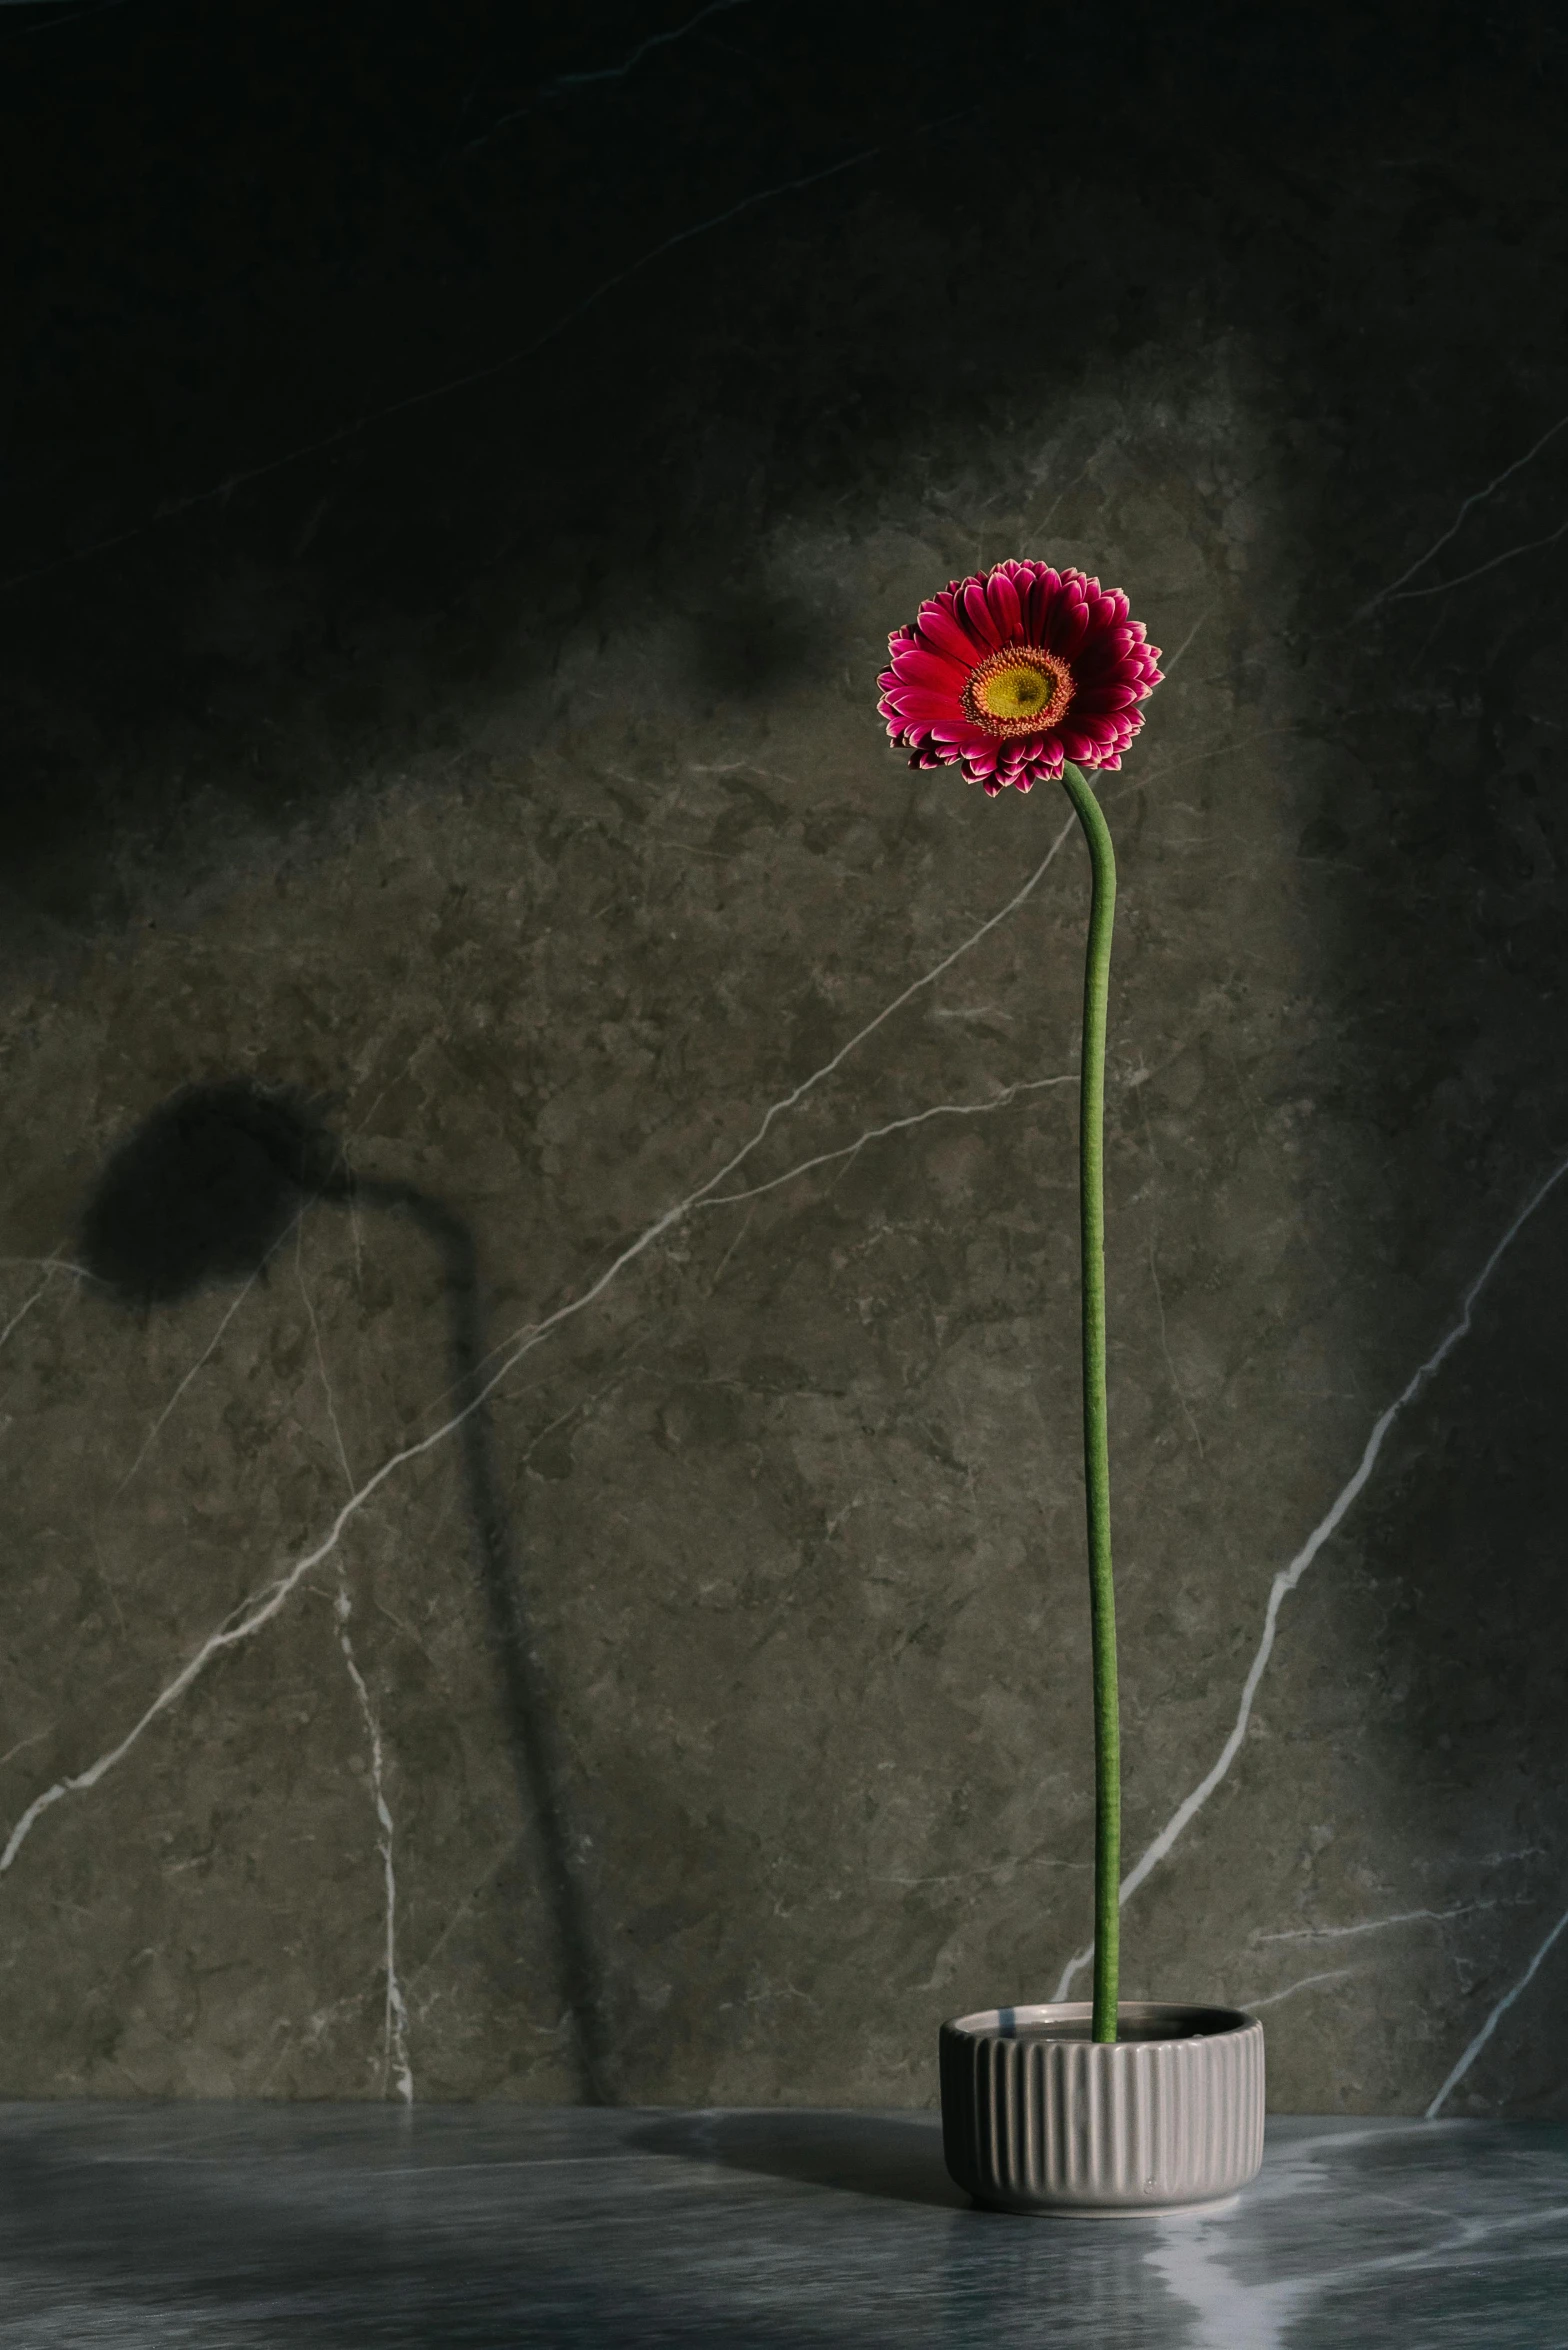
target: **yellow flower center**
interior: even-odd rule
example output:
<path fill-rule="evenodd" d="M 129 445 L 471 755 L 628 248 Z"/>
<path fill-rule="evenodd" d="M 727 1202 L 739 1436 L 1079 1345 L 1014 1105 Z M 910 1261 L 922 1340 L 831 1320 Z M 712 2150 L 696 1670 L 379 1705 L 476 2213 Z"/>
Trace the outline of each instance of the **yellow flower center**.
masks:
<path fill-rule="evenodd" d="M 1001 672 L 981 682 L 976 695 L 980 705 L 989 715 L 1004 719 L 1032 716 L 1045 706 L 1051 697 L 1051 683 L 1042 673 L 1031 666 L 1022 665 Z"/>
<path fill-rule="evenodd" d="M 1059 722 L 1073 697 L 1073 681 L 1066 663 L 1057 656 L 1032 645 L 1014 645 L 993 652 L 973 670 L 962 695 L 968 716 L 987 732 L 999 737 L 1041 732 Z"/>

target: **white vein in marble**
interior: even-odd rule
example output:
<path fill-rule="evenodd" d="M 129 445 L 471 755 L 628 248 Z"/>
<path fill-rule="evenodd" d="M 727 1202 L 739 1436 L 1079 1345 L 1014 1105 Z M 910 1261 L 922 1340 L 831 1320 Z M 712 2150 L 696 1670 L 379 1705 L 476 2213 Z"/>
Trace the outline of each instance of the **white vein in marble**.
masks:
<path fill-rule="evenodd" d="M 1474 1309 L 1517 1236 L 1568 1173 L 1566 1158 L 1544 1179 L 1510 1223 L 1465 1294 L 1457 1320 L 1374 1423 L 1358 1465 L 1293 1559 L 1273 1576 L 1260 1637 L 1240 1695 L 1236 1717 L 1214 1764 L 1177 1808 L 1122 1881 L 1119 1900 L 1123 1906 L 1167 1856 L 1225 1778 L 1243 1745 L 1258 1689 L 1275 1645 L 1280 1610 L 1285 1599 L 1295 1590 L 1366 1487 L 1390 1430 L 1473 1328 Z M 1073 1982 L 1093 1958 L 1092 1942 L 1069 1958 L 1054 1993 L 1056 2001 L 1068 1999 Z"/>
<path fill-rule="evenodd" d="M 339 1644 L 363 1717 L 368 1740 L 370 1793 L 379 1827 L 378 1848 L 383 1866 L 385 1935 L 384 1957 L 385 1987 L 383 2092 L 390 2083 L 404 2104 L 413 2104 L 415 2091 L 409 2051 L 410 2018 L 397 1967 L 397 1890 L 394 1855 L 395 1825 L 385 1794 L 384 1754 L 380 1719 L 355 1653 L 349 1628 L 353 1603 L 341 1570 L 335 1608 Z"/>
<path fill-rule="evenodd" d="M 159 1437 L 187 1391 L 212 1358 L 227 1331 L 260 1280 L 263 1268 L 258 1266 L 245 1280 L 222 1314 L 206 1346 L 181 1378 L 148 1429 L 148 1433 L 116 1490 L 115 1498 L 119 1498 L 128 1488 L 157 1444 Z"/>
<path fill-rule="evenodd" d="M 0 1346 L 4 1345 L 16 1329 L 44 1297 L 52 1284 L 53 1272 L 46 1274 L 44 1279 L 33 1288 L 0 1329 Z"/>
<path fill-rule="evenodd" d="M 1300 1978 L 1281 1989 L 1259 1996 L 1247 1996 L 1239 2004 L 1248 2012 L 1255 2012 L 1281 2003 L 1304 1991 L 1329 1984 L 1347 1980 L 1365 1973 L 1366 1967 L 1353 1965 L 1314 1973 Z"/>
<path fill-rule="evenodd" d="M 124 2107 L 70 2104 L 0 2108 L 0 2192 L 9 2216 L 0 2251 L 0 2295 L 19 2344 L 115 2343 L 117 2350 L 271 2350 L 302 2342 L 375 2342 L 384 2350 L 620 2350 L 701 2343 L 715 2350 L 1309 2350 L 1557 2350 L 1568 2247 L 1568 2131 L 1552 2124 L 1271 2122 L 1262 2174 L 1228 2207 L 1111 2224 L 1016 2218 L 973 2210 L 944 2174 L 938 2116 L 925 2112 L 555 2110 L 521 2107 Z"/>
<path fill-rule="evenodd" d="M 1463 582 L 1459 578 L 1421 589 L 1409 589 L 1407 583 L 1423 570 L 1458 534 L 1470 512 L 1489 501 L 1504 484 L 1527 467 L 1568 425 L 1567 415 L 1550 426 L 1523 455 L 1514 460 L 1481 489 L 1468 495 L 1462 502 L 1451 524 L 1405 571 L 1357 610 L 1356 619 L 1365 619 L 1385 603 L 1441 593 Z M 1528 549 L 1517 548 L 1479 568 L 1484 572 Z M 1478 571 L 1462 575 L 1465 580 L 1481 575 Z M 1546 545 L 1552 540 L 1538 540 L 1531 545 Z M 1552 534 L 1553 539 L 1562 535 L 1561 531 Z"/>
<path fill-rule="evenodd" d="M 1074 1072 L 1031 1080 L 1021 1080 L 1000 1089 L 993 1097 L 966 1103 L 942 1103 L 866 1130 L 852 1142 L 815 1155 L 763 1183 L 735 1192 L 718 1194 L 697 1204 L 702 1209 L 732 1206 L 756 1200 L 818 1168 L 857 1156 L 867 1145 L 896 1133 L 906 1131 L 938 1118 L 975 1116 L 1004 1109 L 1022 1096 L 1077 1083 Z"/>
<path fill-rule="evenodd" d="M 0 1855 L 0 1875 L 10 1870 L 39 1819 L 67 1796 L 89 1792 L 130 1753 L 147 1730 L 178 1701 L 216 1658 L 254 1636 L 276 1617 L 311 1571 L 334 1554 L 346 1528 L 397 1470 L 444 1444 L 528 1355 L 560 1327 L 592 1306 L 633 1263 L 706 1201 L 755 1154 L 780 1120 L 803 1101 L 905 1005 L 931 986 L 1032 897 L 1072 830 L 1075 819 L 1069 816 L 1022 887 L 935 964 L 915 978 L 866 1022 L 826 1061 L 767 1109 L 747 1140 L 711 1175 L 642 1229 L 587 1288 L 536 1323 L 522 1326 L 499 1350 L 501 1359 L 466 1403 L 423 1436 L 397 1449 L 345 1499 L 321 1538 L 260 1593 L 234 1610 L 158 1693 L 121 1739 L 80 1771 L 62 1777 L 35 1797 L 15 1823 Z"/>
<path fill-rule="evenodd" d="M 498 118 L 489 128 L 462 150 L 464 154 L 476 153 L 514 123 L 524 120 L 548 99 L 627 79 L 648 55 L 685 40 L 710 18 L 746 6 L 756 5 L 758 0 L 707 0 L 707 4 L 681 24 L 642 39 L 622 60 L 612 66 L 564 73 L 548 79 L 527 103 Z"/>
<path fill-rule="evenodd" d="M 1523 1974 L 1498 2002 L 1453 2067 L 1426 2110 L 1429 2118 L 1436 2118 L 1452 2093 L 1468 2072 L 1506 2014 L 1518 2001 L 1568 1927 L 1568 1910 L 1564 1910 L 1533 1955 Z"/>
<path fill-rule="evenodd" d="M 1316 1924 L 1305 1927 L 1254 1932 L 1250 1939 L 1253 1945 L 1305 1941 L 1313 1942 L 1347 1939 L 1418 1923 L 1443 1924 L 1458 1918 L 1497 1908 L 1497 1900 L 1473 1900 L 1454 1904 L 1443 1910 L 1422 1908 L 1345 1924 Z"/>
<path fill-rule="evenodd" d="M 1403 601 L 1442 595 L 1482 577 L 1525 554 L 1555 545 L 1568 535 L 1568 519 L 1546 535 L 1516 544 L 1461 574 L 1426 587 L 1407 589 L 1391 601 Z"/>

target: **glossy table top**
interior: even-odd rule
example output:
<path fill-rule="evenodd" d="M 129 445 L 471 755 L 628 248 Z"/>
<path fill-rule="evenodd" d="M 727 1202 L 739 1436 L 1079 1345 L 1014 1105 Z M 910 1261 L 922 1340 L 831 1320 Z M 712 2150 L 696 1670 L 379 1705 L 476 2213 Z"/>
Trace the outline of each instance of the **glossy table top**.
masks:
<path fill-rule="evenodd" d="M 1568 2344 L 1568 2125 L 1282 2119 L 1271 2123 L 1264 2173 L 1229 2210 L 1121 2223 L 1009 2218 L 973 2210 L 946 2179 L 932 2113 L 556 2111 L 501 2105 L 448 2107 L 16 2104 L 0 2107 L 0 2342 L 9 2350 L 322 2350 L 376 2344 L 414 2350 L 503 2350 L 503 2346 L 818 2345 L 868 2350 L 1094 2344 L 1097 2350 L 1346 2350 L 1554 2350 Z"/>

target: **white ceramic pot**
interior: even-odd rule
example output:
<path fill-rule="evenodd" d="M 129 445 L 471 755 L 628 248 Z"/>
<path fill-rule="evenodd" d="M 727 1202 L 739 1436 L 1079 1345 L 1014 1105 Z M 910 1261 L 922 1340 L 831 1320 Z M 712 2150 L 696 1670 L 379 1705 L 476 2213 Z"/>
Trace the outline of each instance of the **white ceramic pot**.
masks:
<path fill-rule="evenodd" d="M 1093 2043 L 1087 2001 L 981 2011 L 943 2024 L 939 2040 L 945 2158 L 952 2178 L 981 2204 L 1013 2212 L 1108 2217 L 1177 2210 L 1221 2201 L 1235 2194 L 1261 2167 L 1265 2103 L 1263 2029 L 1256 2019 L 1238 2010 L 1147 2002 L 1122 2003 L 1116 2043 Z"/>

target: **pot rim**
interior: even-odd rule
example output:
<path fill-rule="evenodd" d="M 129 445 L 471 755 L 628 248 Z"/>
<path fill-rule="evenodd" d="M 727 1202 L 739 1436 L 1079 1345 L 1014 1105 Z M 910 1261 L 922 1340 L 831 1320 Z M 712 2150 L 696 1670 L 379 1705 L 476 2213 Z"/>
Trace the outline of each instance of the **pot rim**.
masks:
<path fill-rule="evenodd" d="M 1118 2004 L 1118 2031 L 1129 2026 L 1130 2036 L 1112 2043 L 1093 2042 L 1088 2036 L 1093 2003 L 1086 2001 L 1027 2003 L 981 2010 L 945 2021 L 940 2029 L 971 2040 L 1055 2039 L 1059 2044 L 1101 2047 L 1111 2056 L 1117 2049 L 1219 2039 L 1250 2030 L 1262 2031 L 1261 2020 L 1247 2011 L 1229 2006 L 1187 2002 L 1124 2000 Z"/>

